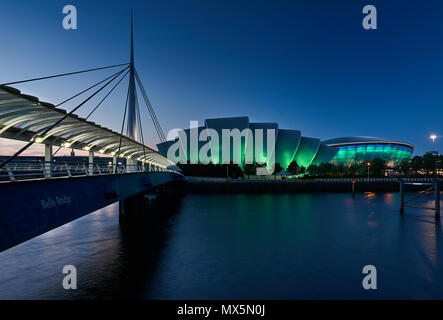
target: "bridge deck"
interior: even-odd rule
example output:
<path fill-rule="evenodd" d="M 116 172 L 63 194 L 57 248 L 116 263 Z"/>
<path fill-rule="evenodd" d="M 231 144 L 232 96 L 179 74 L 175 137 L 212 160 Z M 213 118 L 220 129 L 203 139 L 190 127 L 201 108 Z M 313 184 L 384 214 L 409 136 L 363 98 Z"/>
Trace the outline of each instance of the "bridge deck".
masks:
<path fill-rule="evenodd" d="M 164 168 L 171 167 L 173 163 L 151 148 L 134 140 L 88 120 L 72 114 L 46 133 L 44 133 L 66 115 L 67 111 L 56 107 L 50 103 L 42 102 L 36 97 L 27 95 L 12 87 L 0 86 L 0 136 L 6 138 L 60 146 L 126 158 L 131 158 Z"/>
<path fill-rule="evenodd" d="M 120 200 L 133 196 L 153 187 L 180 179 L 181 175 L 174 172 L 158 171 L 156 172 L 138 172 L 115 174 L 67 177 L 48 179 L 33 179 L 0 184 L 0 200 L 3 205 L 0 210 L 0 251 L 6 249 L 85 215 Z"/>

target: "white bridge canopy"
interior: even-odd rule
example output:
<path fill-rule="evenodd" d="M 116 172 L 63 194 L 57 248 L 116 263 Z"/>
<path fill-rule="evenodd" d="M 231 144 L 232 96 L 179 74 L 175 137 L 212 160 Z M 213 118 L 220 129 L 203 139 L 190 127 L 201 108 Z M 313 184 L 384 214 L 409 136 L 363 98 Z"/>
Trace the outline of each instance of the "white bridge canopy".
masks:
<path fill-rule="evenodd" d="M 6 86 L 0 86 L 0 137 L 18 140 L 48 144 L 81 150 L 97 152 L 111 156 L 131 158 L 164 168 L 175 166 L 175 164 L 154 150 L 126 136 L 122 136 L 120 152 L 117 156 L 120 143 L 120 134 L 109 129 L 75 115 L 70 115 L 46 134 L 42 136 L 43 132 L 67 114 L 66 110 L 60 109 L 49 103 L 39 101 L 36 97 L 23 94 L 17 89 Z"/>

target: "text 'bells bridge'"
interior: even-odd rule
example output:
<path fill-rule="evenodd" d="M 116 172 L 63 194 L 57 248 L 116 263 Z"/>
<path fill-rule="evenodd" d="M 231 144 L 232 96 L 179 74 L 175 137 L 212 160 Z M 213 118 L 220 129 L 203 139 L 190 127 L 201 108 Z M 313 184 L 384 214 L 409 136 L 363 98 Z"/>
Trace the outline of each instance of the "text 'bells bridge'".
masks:
<path fill-rule="evenodd" d="M 143 132 L 136 86 L 137 83 L 161 143 L 166 139 L 134 65 L 133 34 L 131 24 L 131 49 L 130 62 L 116 65 L 54 75 L 7 83 L 0 85 L 0 138 L 5 138 L 24 141 L 25 145 L 14 154 L 0 161 L 0 199 L 4 204 L 0 210 L 0 251 L 4 250 L 29 239 L 120 200 L 120 216 L 125 215 L 140 206 L 140 198 L 147 189 L 181 179 L 178 166 L 144 143 Z M 24 94 L 12 86 L 30 82 L 69 76 L 101 70 L 119 68 L 117 72 L 77 93 L 56 105 L 40 101 L 35 97 Z M 124 110 L 120 133 L 116 132 L 88 120 L 128 75 L 129 81 L 126 97 L 122 99 Z M 89 155 L 85 162 L 78 157 L 72 157 L 67 161 L 55 161 L 54 156 L 62 147 L 86 151 Z M 23 160 L 20 154 L 35 143 L 45 145 L 45 160 Z M 92 103 L 90 99 L 102 96 L 101 100 L 84 119 L 75 114 L 82 106 Z M 59 107 L 80 96 L 83 100 L 69 112 Z M 93 153 L 106 154 L 112 161 L 97 161 Z"/>

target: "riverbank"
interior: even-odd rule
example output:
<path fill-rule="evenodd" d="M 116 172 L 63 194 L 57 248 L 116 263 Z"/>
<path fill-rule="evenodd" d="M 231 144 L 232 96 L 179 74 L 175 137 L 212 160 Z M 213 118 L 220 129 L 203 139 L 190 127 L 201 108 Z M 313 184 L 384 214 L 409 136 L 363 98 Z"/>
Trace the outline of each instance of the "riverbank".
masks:
<path fill-rule="evenodd" d="M 255 180 L 237 180 L 220 178 L 186 177 L 185 191 L 189 193 L 298 193 L 305 192 L 309 193 L 314 192 L 352 192 L 353 180 L 355 192 L 395 192 L 399 191 L 399 179 L 387 179 L 383 178 L 377 179 L 336 179 L 300 180 L 291 179 L 275 180 L 271 179 Z M 406 190 L 412 192 L 425 190 L 430 186 L 425 183 L 430 183 L 432 179 L 407 179 Z"/>

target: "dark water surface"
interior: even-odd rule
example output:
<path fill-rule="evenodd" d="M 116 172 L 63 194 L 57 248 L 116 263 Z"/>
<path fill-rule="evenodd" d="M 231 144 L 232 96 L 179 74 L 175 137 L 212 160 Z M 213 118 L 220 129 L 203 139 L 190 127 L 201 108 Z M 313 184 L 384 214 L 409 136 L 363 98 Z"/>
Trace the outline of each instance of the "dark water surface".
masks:
<path fill-rule="evenodd" d="M 110 206 L 4 252 L 0 253 L 0 299 L 90 299 L 94 298 L 155 299 L 342 299 L 443 298 L 443 249 L 442 226 L 434 221 L 433 212 L 420 209 L 407 209 L 403 218 L 399 212 L 399 193 L 357 194 L 354 201 L 349 194 L 189 195 L 146 220 L 126 228 L 120 228 L 118 221 L 118 204 Z M 378 290 L 366 291 L 362 288 L 362 267 L 369 264 L 376 266 L 378 273 Z M 62 288 L 63 270 L 64 265 L 75 265 L 78 271 L 78 289 L 67 291 Z M 434 206 L 430 196 L 416 204 Z"/>

